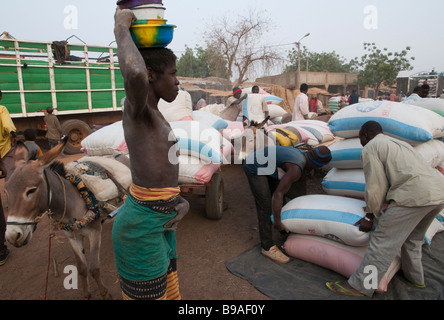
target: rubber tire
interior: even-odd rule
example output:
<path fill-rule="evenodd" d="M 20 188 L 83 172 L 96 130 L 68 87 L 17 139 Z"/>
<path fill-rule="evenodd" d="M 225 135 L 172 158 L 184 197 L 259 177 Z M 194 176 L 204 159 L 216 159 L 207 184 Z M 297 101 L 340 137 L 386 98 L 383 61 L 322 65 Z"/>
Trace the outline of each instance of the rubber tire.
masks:
<path fill-rule="evenodd" d="M 82 153 L 81 148 L 81 141 L 87 137 L 88 135 L 92 133 L 92 129 L 84 122 L 80 120 L 72 119 L 74 120 L 69 120 L 61 124 L 62 134 L 69 137 L 67 144 L 64 149 L 64 154 L 77 154 Z M 71 139 L 71 135 L 76 134 L 75 140 Z"/>
<path fill-rule="evenodd" d="M 206 215 L 208 219 L 215 220 L 219 220 L 222 218 L 224 209 L 224 183 L 221 174 L 217 172 L 213 174 L 210 185 L 206 187 L 205 194 L 205 199 Z"/>

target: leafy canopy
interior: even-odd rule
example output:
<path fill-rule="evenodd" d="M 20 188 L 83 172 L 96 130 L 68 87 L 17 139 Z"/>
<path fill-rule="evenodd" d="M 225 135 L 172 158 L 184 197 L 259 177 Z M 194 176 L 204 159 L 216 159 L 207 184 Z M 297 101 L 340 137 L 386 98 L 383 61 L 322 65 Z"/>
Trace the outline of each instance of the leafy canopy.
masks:
<path fill-rule="evenodd" d="M 400 71 L 413 69 L 410 62 L 416 59 L 414 57 L 408 58 L 411 48 L 407 47 L 400 52 L 390 52 L 387 48 L 379 49 L 375 43 L 364 43 L 364 49 L 367 53 L 363 55 L 360 59 L 356 58 L 351 61 L 352 66 L 358 71 L 358 84 L 361 86 L 369 86 L 375 88 L 377 93 L 382 84 L 390 86 L 396 83 L 396 78 Z"/>
<path fill-rule="evenodd" d="M 301 51 L 301 70 L 306 70 L 308 62 L 308 70 L 311 72 L 352 72 L 353 70 L 352 66 L 342 57 L 335 52 L 336 51 L 319 53 L 308 51 L 305 45 Z M 285 66 L 284 73 L 292 72 L 297 71 L 298 67 L 298 53 L 296 48 L 292 48 L 288 55 L 289 63 Z"/>

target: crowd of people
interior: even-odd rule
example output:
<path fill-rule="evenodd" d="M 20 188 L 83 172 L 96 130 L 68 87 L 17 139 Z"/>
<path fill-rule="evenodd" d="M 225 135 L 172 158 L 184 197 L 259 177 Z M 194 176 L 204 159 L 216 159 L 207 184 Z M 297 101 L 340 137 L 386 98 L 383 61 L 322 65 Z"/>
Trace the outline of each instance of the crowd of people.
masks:
<path fill-rule="evenodd" d="M 168 71 L 174 69 L 174 60 L 167 49 L 144 51 L 141 56 L 133 44 L 128 30 L 131 22 L 131 13 L 119 9 L 116 15 L 116 37 L 119 47 L 126 48 L 120 52 L 121 66 L 124 78 L 137 79 L 136 83 L 126 87 L 127 101 L 125 105 L 124 128 L 133 169 L 133 178 L 138 186 L 131 189 L 131 199 L 138 199 L 129 209 L 118 215 L 113 228 L 113 243 L 123 296 L 127 299 L 149 298 L 158 299 L 180 298 L 175 258 L 174 229 L 187 212 L 190 205 L 184 200 L 179 200 L 177 189 L 177 168 L 159 160 L 166 157 L 172 143 L 166 142 L 165 121 L 156 111 L 156 102 L 161 98 L 171 102 L 177 93 L 178 80 Z M 433 219 L 444 206 L 444 200 L 440 193 L 425 191 L 431 183 L 437 187 L 433 190 L 442 190 L 444 179 L 438 179 L 418 152 L 409 146 L 385 135 L 378 123 L 369 122 L 362 127 L 360 135 L 367 182 L 366 192 L 368 204 L 367 215 L 356 223 L 363 232 L 370 232 L 375 222 L 376 228 L 372 235 L 372 240 L 362 266 L 348 282 L 327 282 L 328 288 L 339 294 L 371 296 L 374 292 L 363 287 L 362 271 L 366 264 L 375 264 L 380 275 L 384 275 L 395 253 L 402 249 L 406 275 L 418 288 L 425 285 L 420 255 L 422 238 Z M 305 170 L 326 166 L 332 158 L 330 148 L 323 146 L 302 150 L 294 146 L 268 146 L 261 150 L 251 153 L 245 160 L 243 166 L 256 207 L 262 255 L 278 263 L 287 263 L 291 260 L 276 244 L 273 234 L 273 228 L 283 237 L 289 236 L 280 216 L 285 200 L 305 194 Z M 248 128 L 250 121 L 259 121 L 267 118 L 268 109 L 255 86 L 250 94 L 243 94 L 242 89 L 235 87 L 220 115 L 222 119 L 236 121 L 242 112 L 244 127 Z M 146 221 L 159 226 L 155 231 L 142 234 L 131 222 L 131 211 L 138 205 L 144 207 L 141 212 L 146 212 L 154 200 L 155 192 L 162 192 L 167 198 L 160 197 L 160 204 L 170 209 L 164 219 Z M 318 112 L 323 109 L 316 97 L 307 98 L 308 84 L 302 84 L 293 109 L 292 120 L 307 120 L 309 112 Z M 149 159 L 160 166 L 156 171 L 169 173 L 167 178 L 144 174 L 141 170 Z M 134 128 L 142 129 L 158 138 L 147 142 L 137 135 Z M 152 244 L 136 253 L 132 249 L 135 239 L 144 243 L 149 238 Z M 264 170 L 271 163 L 263 163 L 259 157 L 267 158 L 271 153 L 273 161 L 271 171 Z M 359 103 L 359 98 L 354 90 L 348 99 L 348 104 Z M 382 204 L 387 199 L 391 204 L 388 209 L 381 215 Z M 125 61 L 131 57 L 140 63 L 140 68 Z M 207 103 L 203 95 L 197 104 L 198 109 Z M 424 196 L 412 201 L 416 192 L 425 192 Z M 160 63 L 159 55 L 167 57 L 169 62 Z M 148 73 L 136 74 L 145 65 Z M 414 166 L 402 166 L 414 159 Z M 404 221 L 392 229 L 398 218 Z M 169 206 L 173 198 L 176 212 Z M 416 177 L 415 184 L 410 181 L 411 174 Z M 153 155 L 150 150 L 164 150 Z M 162 270 L 154 269 L 161 262 Z M 179 208 L 178 201 L 182 201 L 183 207 Z M 394 238 L 391 230 L 397 230 Z M 245 114 L 244 104 L 249 108 Z M 278 170 L 284 171 L 279 177 Z M 400 156 L 405 162 L 399 162 Z M 144 268 L 136 268 L 140 264 Z M 172 223 L 175 227 L 169 228 Z"/>
<path fill-rule="evenodd" d="M 161 98 L 170 103 L 177 98 L 179 82 L 176 76 L 176 56 L 168 48 L 154 48 L 139 50 L 134 43 L 129 30 L 136 17 L 130 10 L 118 8 L 115 15 L 115 34 L 118 47 L 120 68 L 125 81 L 126 96 L 123 115 L 123 127 L 131 164 L 132 184 L 127 199 L 114 220 L 112 238 L 115 261 L 123 299 L 173 300 L 181 298 L 176 260 L 176 229 L 189 210 L 189 203 L 181 196 L 178 178 L 178 162 L 171 161 L 172 149 L 178 151 L 177 142 L 170 139 L 171 127 L 156 107 Z M 385 135 L 380 124 L 370 120 L 362 126 L 359 136 L 363 148 L 362 157 L 366 182 L 366 216 L 356 222 L 362 232 L 371 232 L 370 243 L 360 268 L 346 281 L 327 282 L 327 287 L 335 293 L 356 296 L 364 295 L 373 296 L 374 290 L 365 286 L 365 266 L 372 265 L 376 267 L 379 277 L 383 276 L 397 253 L 402 251 L 402 267 L 405 277 L 420 289 L 425 286 L 421 255 L 422 240 L 433 219 L 444 209 L 444 179 L 435 174 L 422 156 L 410 145 Z M 278 263 L 287 263 L 291 260 L 278 246 L 273 234 L 274 228 L 283 239 L 290 234 L 281 220 L 281 212 L 286 200 L 306 194 L 306 171 L 327 165 L 333 157 L 327 146 L 309 147 L 303 150 L 296 146 L 269 146 L 248 155 L 242 166 L 256 206 L 261 252 L 264 256 Z M 256 85 L 250 94 L 242 94 L 242 89 L 235 87 L 220 115 L 223 119 L 235 121 L 242 111 L 245 128 L 252 123 L 267 119 L 269 110 Z M 0 106 L 1 126 L 0 144 L 2 177 L 7 180 L 13 171 L 11 154 L 16 144 L 16 129 L 5 106 Z M 291 121 L 308 120 L 310 112 L 320 114 L 325 111 L 317 96 L 308 97 L 308 84 L 302 84 L 295 102 Z M 47 138 L 51 148 L 56 145 L 61 136 L 60 124 L 51 107 L 45 111 L 44 121 L 48 127 Z M 0 204 L 0 265 L 4 264 L 9 253 L 5 243 L 5 218 Z M 32 129 L 25 132 L 25 143 L 33 159 L 41 155 L 41 150 L 36 144 Z M 346 99 L 349 104 L 359 103 L 359 97 L 355 91 Z M 205 95 L 195 104 L 198 110 L 206 105 Z M 420 91 L 411 94 L 421 96 L 426 94 L 423 86 Z M 273 163 L 264 163 L 260 157 L 272 159 Z M 245 99 L 248 112 L 242 110 Z M 384 202 L 390 205 L 382 212 Z"/>

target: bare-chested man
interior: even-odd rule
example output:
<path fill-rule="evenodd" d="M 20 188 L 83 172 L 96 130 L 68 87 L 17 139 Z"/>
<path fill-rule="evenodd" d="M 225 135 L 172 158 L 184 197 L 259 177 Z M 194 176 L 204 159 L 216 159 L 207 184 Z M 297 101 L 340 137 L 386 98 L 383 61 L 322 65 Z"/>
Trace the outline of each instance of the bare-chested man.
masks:
<path fill-rule="evenodd" d="M 179 222 L 189 210 L 189 203 L 181 197 L 178 185 L 178 169 L 176 140 L 171 138 L 171 127 L 157 108 L 160 97 L 168 102 L 174 101 L 178 93 L 179 82 L 176 77 L 176 57 L 171 50 L 164 48 L 150 48 L 138 49 L 132 39 L 129 29 L 136 18 L 130 10 L 118 8 L 115 15 L 115 34 L 118 47 L 119 62 L 124 81 L 126 96 L 123 115 L 123 125 L 125 137 L 129 152 L 133 185 L 124 205 L 115 218 L 112 235 L 116 267 L 119 274 L 121 287 L 124 299 L 180 299 L 176 265 L 176 237 L 175 230 Z"/>

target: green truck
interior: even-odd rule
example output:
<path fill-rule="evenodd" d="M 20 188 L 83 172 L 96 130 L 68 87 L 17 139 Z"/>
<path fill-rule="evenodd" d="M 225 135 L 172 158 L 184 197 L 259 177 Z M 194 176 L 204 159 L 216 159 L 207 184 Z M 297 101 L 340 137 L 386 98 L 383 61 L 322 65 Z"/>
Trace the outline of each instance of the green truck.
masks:
<path fill-rule="evenodd" d="M 43 138 L 46 132 L 43 118 L 45 109 L 51 105 L 61 123 L 63 134 L 70 138 L 64 152 L 68 154 L 81 153 L 81 141 L 96 128 L 116 122 L 122 119 L 121 101 L 125 96 L 123 77 L 118 64 L 116 47 L 81 44 L 70 44 L 65 41 L 46 42 L 24 41 L 0 36 L 0 89 L 4 95 L 0 103 L 6 106 L 19 133 L 28 128 L 36 129 Z M 207 217 L 211 219 L 221 219 L 224 209 L 224 187 L 221 174 L 217 172 L 208 184 L 194 184 L 181 185 L 183 195 L 189 197 L 205 197 Z M 204 193 L 193 193 L 202 189 Z M 40 145 L 46 139 L 39 139 Z"/>
<path fill-rule="evenodd" d="M 44 115 L 43 110 L 50 106 L 54 108 L 54 113 L 59 118 L 63 133 L 70 138 L 65 153 L 74 154 L 80 152 L 82 140 L 96 128 L 121 120 L 122 116 L 121 101 L 125 96 L 123 80 L 118 64 L 116 47 L 81 44 L 71 44 L 66 41 L 43 42 L 16 40 L 7 33 L 3 33 L 4 37 L 0 37 L 0 89 L 3 94 L 2 105 L 6 106 L 19 132 L 29 128 L 36 129 L 40 136 L 44 136 L 45 132 Z"/>

